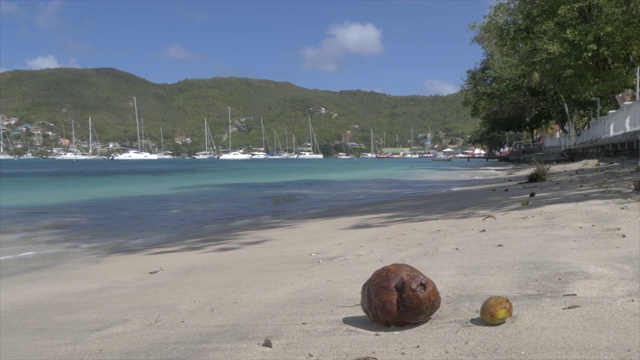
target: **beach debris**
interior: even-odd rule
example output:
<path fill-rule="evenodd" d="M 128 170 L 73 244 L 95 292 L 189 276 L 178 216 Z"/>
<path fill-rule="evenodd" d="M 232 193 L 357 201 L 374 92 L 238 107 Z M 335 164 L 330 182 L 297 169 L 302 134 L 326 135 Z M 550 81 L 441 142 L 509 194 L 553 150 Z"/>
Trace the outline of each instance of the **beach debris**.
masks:
<path fill-rule="evenodd" d="M 261 346 L 269 348 L 272 348 L 273 346 L 272 341 L 270 339 L 266 338 L 265 337 L 263 344 L 262 342 Z"/>
<path fill-rule="evenodd" d="M 582 307 L 578 305 L 573 304 L 575 305 L 571 305 L 564 308 L 561 309 L 563 310 L 568 310 Z"/>
<path fill-rule="evenodd" d="M 160 314 L 158 314 L 155 320 L 156 321 L 154 321 L 150 323 L 146 325 L 149 326 L 150 326 L 158 323 L 159 321 Z"/>
<path fill-rule="evenodd" d="M 529 195 L 529 197 L 535 197 L 536 193 L 535 192 L 531 192 Z"/>
<path fill-rule="evenodd" d="M 150 274 L 154 274 L 159 273 L 159 272 L 164 271 L 162 267 L 160 267 L 159 270 L 155 270 L 148 273 Z"/>
<path fill-rule="evenodd" d="M 391 264 L 376 270 L 363 285 L 361 291 L 361 308 L 371 321 L 387 327 L 420 324 L 426 322 L 439 309 L 441 301 L 440 295 L 434 282 L 414 267 L 406 264 Z"/>
<path fill-rule="evenodd" d="M 512 304 L 508 298 L 501 296 L 491 296 L 484 301 L 481 307 L 480 312 L 481 318 L 486 324 L 491 325 L 498 325 L 503 324 L 506 320 L 512 316 Z"/>
<path fill-rule="evenodd" d="M 491 218 L 495 220 L 497 220 L 497 218 L 496 217 L 492 215 L 487 215 L 489 216 L 485 216 L 482 221 L 486 221 L 484 220 Z"/>
<path fill-rule="evenodd" d="M 527 200 L 522 200 L 521 203 L 522 207 L 523 206 L 529 205 L 529 201 Z"/>
<path fill-rule="evenodd" d="M 563 297 L 572 296 L 577 296 L 577 294 L 573 293 L 569 293 L 567 294 L 563 294 Z"/>
<path fill-rule="evenodd" d="M 635 180 L 637 181 L 634 181 L 632 185 L 635 192 L 640 192 L 640 180 Z"/>
<path fill-rule="evenodd" d="M 354 359 L 355 360 L 379 360 L 375 357 L 365 356 L 367 357 L 362 357 Z"/>

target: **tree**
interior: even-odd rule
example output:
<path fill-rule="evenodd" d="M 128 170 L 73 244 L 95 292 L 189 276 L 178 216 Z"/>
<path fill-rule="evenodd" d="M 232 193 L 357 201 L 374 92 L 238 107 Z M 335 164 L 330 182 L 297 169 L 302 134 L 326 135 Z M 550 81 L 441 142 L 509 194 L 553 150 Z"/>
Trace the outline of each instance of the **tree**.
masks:
<path fill-rule="evenodd" d="M 473 41 L 483 47 L 484 59 L 472 70 L 468 71 L 463 88 L 466 106 L 470 107 L 472 115 L 479 117 L 485 130 L 502 131 L 528 131 L 532 136 L 533 130 L 550 122 L 565 124 L 567 117 L 566 108 L 581 109 L 593 107 L 593 98 L 611 99 L 604 111 L 616 105 L 614 96 L 627 88 L 631 88 L 635 79 L 635 69 L 640 63 L 640 38 L 637 34 L 640 24 L 640 0 L 611 1 L 607 0 L 505 0 L 497 2 L 482 24 L 472 24 L 471 28 L 476 34 Z"/>

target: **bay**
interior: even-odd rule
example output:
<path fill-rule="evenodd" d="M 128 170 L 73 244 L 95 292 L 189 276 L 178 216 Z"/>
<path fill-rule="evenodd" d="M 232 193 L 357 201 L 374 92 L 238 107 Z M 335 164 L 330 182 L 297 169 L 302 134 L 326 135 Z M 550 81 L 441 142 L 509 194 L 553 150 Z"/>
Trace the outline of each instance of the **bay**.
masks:
<path fill-rule="evenodd" d="M 495 171 L 510 165 L 495 162 L 456 160 L 449 162 L 437 162 L 426 159 L 328 159 L 319 160 L 271 159 L 235 161 L 180 159 L 167 159 L 147 161 L 119 161 L 99 160 L 65 161 L 47 159 L 7 160 L 0 161 L 0 262 L 2 266 L 2 276 L 48 266 L 83 257 L 128 253 L 170 244 L 178 244 L 244 227 L 322 212 L 330 212 L 357 205 L 370 204 L 448 190 L 465 186 L 495 175 Z"/>

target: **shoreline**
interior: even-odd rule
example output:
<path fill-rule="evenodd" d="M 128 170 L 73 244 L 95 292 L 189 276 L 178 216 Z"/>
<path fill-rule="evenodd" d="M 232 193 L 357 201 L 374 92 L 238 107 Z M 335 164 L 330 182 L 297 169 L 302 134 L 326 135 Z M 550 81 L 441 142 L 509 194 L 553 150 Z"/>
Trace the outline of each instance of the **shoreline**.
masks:
<path fill-rule="evenodd" d="M 531 168 L 504 169 L 504 175 L 464 188 L 374 204 L 368 204 L 267 222 L 143 251 L 99 257 L 60 265 L 45 271 L 1 277 L 0 359 L 50 358 L 83 358 L 354 359 L 367 356 L 383 359 L 500 358 L 636 358 L 640 356 L 640 242 L 640 194 L 631 189 L 631 181 L 640 179 L 640 172 L 634 172 L 637 160 L 610 163 L 589 160 L 552 165 L 552 180 L 541 183 L 523 183 Z M 420 326 L 389 329 L 371 322 L 359 307 L 361 285 L 377 268 L 397 262 L 411 264 L 433 280 L 441 293 L 442 305 L 429 322 Z M 480 304 L 490 295 L 506 295 L 513 302 L 514 316 L 499 327 L 486 327 L 478 320 Z M 272 347 L 263 346 L 268 338 Z"/>
<path fill-rule="evenodd" d="M 99 232 L 94 234 L 87 233 L 78 235 L 72 231 L 65 232 L 64 225 L 57 224 L 55 218 L 40 220 L 41 225 L 28 221 L 21 224 L 3 225 L 0 264 L 0 276 L 9 276 L 22 272 L 35 270 L 40 271 L 44 268 L 89 257 L 99 258 L 112 255 L 144 252 L 148 248 L 168 248 L 193 239 L 207 239 L 212 234 L 233 233 L 237 232 L 269 228 L 290 222 L 345 214 L 347 217 L 354 208 L 357 213 L 359 208 L 372 207 L 389 202 L 448 191 L 454 187 L 459 189 L 500 176 L 500 172 L 505 166 L 491 166 L 478 168 L 459 168 L 447 174 L 454 176 L 445 182 L 443 174 L 438 174 L 434 179 L 429 172 L 406 181 L 411 183 L 404 193 L 397 190 L 388 194 L 389 187 L 404 188 L 404 180 L 382 189 L 383 199 L 378 195 L 369 198 L 359 197 L 348 202 L 338 200 L 337 202 L 325 201 L 318 207 L 306 207 L 303 211 L 295 212 L 285 209 L 272 208 L 273 212 L 223 221 L 216 219 L 208 219 L 208 224 L 191 224 L 179 229 L 174 227 L 168 232 L 161 231 L 148 232 L 139 237 L 135 231 L 130 232 L 114 229 L 114 233 Z M 42 213 L 56 213 L 54 207 L 33 210 Z M 277 195 L 269 199 L 268 195 L 264 197 L 268 201 L 278 201 Z M 303 199 L 296 199 L 300 204 L 307 201 Z M 285 195 L 283 202 L 291 200 L 285 197 L 293 195 Z M 369 186 L 372 192 L 377 188 Z M 416 186 L 417 183 L 428 186 Z"/>

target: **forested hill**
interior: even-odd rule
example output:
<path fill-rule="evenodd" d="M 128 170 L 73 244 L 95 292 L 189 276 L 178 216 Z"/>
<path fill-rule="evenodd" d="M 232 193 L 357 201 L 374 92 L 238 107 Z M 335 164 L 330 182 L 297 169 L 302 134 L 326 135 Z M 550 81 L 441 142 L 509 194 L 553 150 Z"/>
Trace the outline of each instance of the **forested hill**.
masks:
<path fill-rule="evenodd" d="M 146 133 L 152 138 L 158 139 L 161 127 L 166 140 L 178 136 L 188 136 L 195 140 L 203 138 L 205 117 L 216 142 L 222 142 L 228 131 L 228 110 L 230 106 L 232 122 L 238 130 L 233 136 L 233 147 L 261 143 L 262 133 L 261 118 L 268 137 L 277 133 L 280 137 L 296 135 L 300 142 L 308 140 L 308 116 L 310 116 L 318 142 L 326 144 L 341 141 L 344 134 L 350 134 L 352 141 L 369 144 L 371 128 L 378 138 L 385 136 L 387 144 L 410 142 L 413 129 L 414 140 L 431 129 L 433 133 L 442 132 L 452 137 L 468 135 L 476 126 L 477 122 L 463 106 L 461 93 L 444 96 L 392 96 L 366 91 L 342 91 L 338 92 L 306 89 L 289 83 L 245 78 L 219 78 L 186 80 L 173 84 L 156 84 L 134 75 L 111 68 L 87 69 L 60 68 L 32 71 L 16 70 L 0 73 L 0 114 L 18 117 L 23 122 L 34 124 L 44 121 L 54 124 L 54 131 L 62 133 L 65 128 L 68 134 L 73 119 L 77 132 L 86 131 L 89 116 L 101 141 L 126 141 L 136 139 L 136 124 L 133 98 L 136 98 L 139 118 L 143 120 Z M 323 107 L 326 114 L 320 114 L 311 109 Z"/>

